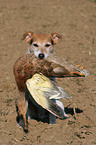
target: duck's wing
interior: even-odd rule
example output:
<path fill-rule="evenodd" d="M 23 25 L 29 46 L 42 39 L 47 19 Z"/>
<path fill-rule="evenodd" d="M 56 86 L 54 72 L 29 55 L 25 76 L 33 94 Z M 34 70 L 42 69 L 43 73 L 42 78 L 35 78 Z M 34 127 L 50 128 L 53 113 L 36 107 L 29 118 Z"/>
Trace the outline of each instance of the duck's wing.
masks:
<path fill-rule="evenodd" d="M 79 65 L 73 65 L 69 63 L 70 62 L 63 60 L 65 59 L 58 56 L 54 53 L 54 54 L 51 55 L 51 54 L 48 56 L 47 61 L 51 62 L 51 66 L 53 70 L 54 74 L 54 75 L 61 76 L 59 75 L 64 76 L 70 76 L 77 77 L 75 76 L 79 77 L 77 76 L 85 77 L 90 74 L 88 71 L 81 66 Z"/>
<path fill-rule="evenodd" d="M 54 115 L 58 117 L 63 119 L 63 115 L 62 114 L 59 106 L 55 103 L 47 96 L 45 94 L 43 90 L 42 92 L 42 89 L 41 88 L 37 88 L 32 82 L 30 78 L 29 80 L 27 80 L 26 84 L 29 91 L 31 95 L 29 96 L 34 98 L 33 99 L 37 102 L 35 103 L 37 103 L 45 109 L 47 110 Z M 48 88 L 44 88 L 44 90 L 47 89 Z"/>
<path fill-rule="evenodd" d="M 51 88 L 51 87 L 47 89 L 45 89 L 47 90 L 43 92 L 46 97 L 49 97 L 49 99 L 57 99 L 64 98 L 62 99 L 71 98 L 71 96 L 62 88 L 57 85 L 56 82 L 50 80 L 52 83 L 54 87 Z"/>

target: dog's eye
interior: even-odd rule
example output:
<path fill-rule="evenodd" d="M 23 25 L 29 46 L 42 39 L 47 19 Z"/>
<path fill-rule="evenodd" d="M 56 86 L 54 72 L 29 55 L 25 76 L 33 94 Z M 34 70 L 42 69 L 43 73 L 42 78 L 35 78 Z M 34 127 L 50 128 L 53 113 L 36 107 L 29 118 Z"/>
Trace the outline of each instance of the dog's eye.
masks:
<path fill-rule="evenodd" d="M 50 44 L 46 44 L 45 47 L 47 47 L 52 46 Z"/>
<path fill-rule="evenodd" d="M 39 47 L 37 44 L 33 44 L 35 47 Z"/>

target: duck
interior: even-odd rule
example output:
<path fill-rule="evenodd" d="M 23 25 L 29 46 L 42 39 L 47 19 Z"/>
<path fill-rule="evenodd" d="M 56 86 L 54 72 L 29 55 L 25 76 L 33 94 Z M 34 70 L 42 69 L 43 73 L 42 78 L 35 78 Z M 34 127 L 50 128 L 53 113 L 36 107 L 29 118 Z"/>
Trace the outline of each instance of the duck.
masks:
<path fill-rule="evenodd" d="M 14 65 L 13 68 L 13 70 L 16 82 L 19 90 L 24 92 L 26 89 L 26 83 L 27 79 L 29 79 L 36 73 L 41 73 L 46 76 L 49 77 L 60 77 L 58 78 L 63 77 L 85 77 L 90 74 L 89 73 L 89 72 L 81 66 L 79 65 L 73 65 L 69 63 L 63 59 L 62 59 L 58 57 L 56 56 L 58 55 L 53 56 L 53 55 L 49 57 L 46 59 L 39 59 L 32 53 L 28 53 L 24 55 L 18 59 L 17 60 Z"/>
<path fill-rule="evenodd" d="M 17 86 L 18 87 L 19 95 L 15 102 L 16 110 L 18 116 L 16 116 L 20 119 L 23 115 L 23 125 L 24 132 L 28 133 L 28 122 L 26 117 L 27 109 L 28 111 L 28 106 L 30 106 L 37 116 L 38 116 L 36 112 L 35 113 L 36 109 L 38 113 L 38 105 L 35 105 L 39 103 L 35 101 L 32 101 L 32 94 L 30 100 L 30 92 L 26 91 L 28 86 L 26 84 L 27 81 L 32 78 L 35 74 L 39 74 L 41 73 L 46 77 L 51 79 L 54 81 L 57 77 L 61 78 L 72 77 L 85 77 L 90 74 L 89 73 L 89 72 L 81 66 L 79 65 L 75 65 L 71 64 L 63 59 L 62 59 L 56 55 L 51 55 L 49 56 L 45 59 L 40 59 L 36 57 L 33 53 L 28 53 L 26 54 L 25 54 L 19 58 L 18 58 L 13 67 L 13 71 Z M 51 113 L 50 122 L 52 122 L 52 114 L 54 119 L 53 123 L 54 122 L 57 120 L 54 117 L 58 116 L 62 118 L 62 111 L 64 116 L 65 113 L 65 117 L 66 116 L 62 102 L 57 99 L 56 98 L 55 108 L 57 108 L 57 112 L 55 112 L 55 115 Z M 39 109 L 40 111 L 40 107 L 42 111 L 42 104 L 39 104 Z M 49 112 L 53 112 L 52 107 L 49 111 Z M 47 108 L 47 116 L 48 114 L 48 109 L 50 108 Z M 50 102 L 50 98 L 47 102 L 47 103 Z M 58 109 L 59 108 L 59 116 L 58 113 Z M 46 111 L 46 108 L 43 108 L 43 110 L 45 109 Z M 61 117 L 60 115 L 61 112 Z M 56 106 L 60 106 L 58 107 Z M 52 101 L 51 102 L 52 104 Z M 36 103 L 33 103 L 34 102 Z"/>

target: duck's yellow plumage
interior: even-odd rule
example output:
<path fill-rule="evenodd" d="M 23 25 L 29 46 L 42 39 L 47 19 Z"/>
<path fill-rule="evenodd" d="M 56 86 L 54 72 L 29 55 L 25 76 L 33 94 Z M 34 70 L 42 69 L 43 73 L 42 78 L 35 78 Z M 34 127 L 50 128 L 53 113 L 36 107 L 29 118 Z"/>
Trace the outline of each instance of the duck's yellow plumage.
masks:
<path fill-rule="evenodd" d="M 64 113 L 63 115 L 60 109 L 60 106 L 59 106 L 55 103 L 52 101 L 54 100 L 62 98 L 68 98 L 70 97 L 68 93 L 65 92 L 65 90 L 57 86 L 55 82 L 51 81 L 50 79 L 46 77 L 42 74 L 34 74 L 32 78 L 27 80 L 26 84 L 29 91 L 32 96 L 37 103 L 45 109 L 47 110 L 56 116 L 60 118 L 63 118 L 64 117 Z"/>

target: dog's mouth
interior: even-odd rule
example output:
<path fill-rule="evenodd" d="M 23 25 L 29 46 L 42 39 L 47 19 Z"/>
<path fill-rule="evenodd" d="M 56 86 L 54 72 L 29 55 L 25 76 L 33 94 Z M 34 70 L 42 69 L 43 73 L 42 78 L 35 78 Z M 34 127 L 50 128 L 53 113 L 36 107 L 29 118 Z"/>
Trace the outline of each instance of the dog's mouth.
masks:
<path fill-rule="evenodd" d="M 49 53 L 43 53 L 40 51 L 38 52 L 33 52 L 35 56 L 39 59 L 46 59 L 48 57 Z"/>
<path fill-rule="evenodd" d="M 46 59 L 49 55 L 50 54 L 44 53 L 40 53 L 36 56 L 40 59 Z"/>

